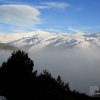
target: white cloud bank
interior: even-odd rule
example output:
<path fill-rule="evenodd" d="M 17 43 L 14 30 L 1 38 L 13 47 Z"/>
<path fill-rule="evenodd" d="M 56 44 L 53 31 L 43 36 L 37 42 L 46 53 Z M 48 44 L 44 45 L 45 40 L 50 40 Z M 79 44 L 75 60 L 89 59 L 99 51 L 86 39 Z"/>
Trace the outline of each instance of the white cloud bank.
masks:
<path fill-rule="evenodd" d="M 52 51 L 51 49 L 51 52 L 45 51 L 46 52 L 41 52 L 37 54 L 36 53 L 32 55 L 33 54 L 29 54 L 32 60 L 33 59 L 35 64 L 34 68 L 38 70 L 38 72 L 40 72 L 45 69 L 46 69 L 50 72 L 53 77 L 57 77 L 57 75 L 60 75 L 65 82 L 69 82 L 69 85 L 72 90 L 75 89 L 81 91 L 79 92 L 84 92 L 88 94 L 89 94 L 90 90 L 90 86 L 94 86 L 98 85 L 100 81 L 99 76 L 100 78 L 100 50 L 98 49 L 93 49 L 89 48 L 91 49 L 84 49 L 78 50 L 80 49 L 75 50 L 73 49 L 69 51 L 62 52 L 58 51 Z"/>
<path fill-rule="evenodd" d="M 0 8 L 0 21 L 1 23 L 13 25 L 18 26 L 32 26 L 36 24 L 39 24 L 40 22 L 40 18 L 38 17 L 40 14 L 39 10 L 34 7 L 27 5 L 1 5 Z"/>

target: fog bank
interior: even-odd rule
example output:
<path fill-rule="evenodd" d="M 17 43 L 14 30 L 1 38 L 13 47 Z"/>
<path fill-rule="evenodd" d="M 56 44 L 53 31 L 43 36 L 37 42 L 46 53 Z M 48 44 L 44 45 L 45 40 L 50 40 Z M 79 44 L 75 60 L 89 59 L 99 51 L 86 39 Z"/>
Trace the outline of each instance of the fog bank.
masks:
<path fill-rule="evenodd" d="M 35 65 L 34 66 L 34 70 L 38 70 L 38 73 L 42 72 L 45 68 L 46 69 L 50 72 L 52 76 L 56 78 L 59 74 L 65 82 L 69 82 L 69 85 L 72 90 L 75 89 L 81 91 L 79 92 L 84 92 L 88 94 L 90 93 L 90 86 L 95 86 L 99 85 L 100 79 L 100 50 L 98 49 L 75 49 L 77 50 L 62 51 L 47 51 L 43 52 L 43 51 L 36 53 L 29 53 L 29 57 L 33 60 Z M 0 65 L 1 67 L 2 62 L 7 60 L 10 55 L 10 52 L 8 52 L 0 51 Z"/>

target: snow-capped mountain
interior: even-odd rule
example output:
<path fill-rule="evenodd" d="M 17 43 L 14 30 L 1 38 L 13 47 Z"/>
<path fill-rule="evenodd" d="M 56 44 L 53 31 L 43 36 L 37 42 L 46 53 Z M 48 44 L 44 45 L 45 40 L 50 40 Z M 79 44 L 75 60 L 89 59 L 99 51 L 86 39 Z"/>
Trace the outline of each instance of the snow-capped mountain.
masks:
<path fill-rule="evenodd" d="M 13 34 L 0 34 L 0 39 L 1 43 L 6 43 L 17 47 L 29 52 L 33 52 L 44 49 L 51 49 L 64 50 L 74 48 L 81 48 L 96 47 L 100 47 L 100 33 L 92 34 L 77 33 L 73 34 L 63 33 L 55 34 L 57 33 L 51 33 L 42 31 L 38 30 L 40 31 L 32 32 L 25 33 Z"/>

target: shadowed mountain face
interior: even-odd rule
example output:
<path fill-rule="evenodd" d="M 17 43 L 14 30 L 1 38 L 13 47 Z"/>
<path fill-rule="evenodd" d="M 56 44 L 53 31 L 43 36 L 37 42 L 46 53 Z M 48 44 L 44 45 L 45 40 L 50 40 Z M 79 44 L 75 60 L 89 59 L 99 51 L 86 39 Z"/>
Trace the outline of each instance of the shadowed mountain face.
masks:
<path fill-rule="evenodd" d="M 20 50 L 16 47 L 8 44 L 2 43 L 0 43 L 0 50 L 6 50 L 11 51 L 15 51 Z"/>

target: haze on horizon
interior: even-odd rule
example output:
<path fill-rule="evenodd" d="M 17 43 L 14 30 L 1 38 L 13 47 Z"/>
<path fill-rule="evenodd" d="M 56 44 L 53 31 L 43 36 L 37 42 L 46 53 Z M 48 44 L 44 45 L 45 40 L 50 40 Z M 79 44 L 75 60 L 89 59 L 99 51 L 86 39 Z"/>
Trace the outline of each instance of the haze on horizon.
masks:
<path fill-rule="evenodd" d="M 69 51 L 62 52 L 58 50 L 54 51 L 53 50 L 49 51 L 42 51 L 35 53 L 29 53 L 29 57 L 34 61 L 34 65 L 35 64 L 33 69 L 36 70 L 38 70 L 38 74 L 42 72 L 42 71 L 46 69 L 50 72 L 53 77 L 57 78 L 58 75 L 60 75 L 63 81 L 67 82 L 65 83 L 69 82 L 69 85 L 72 90 L 74 90 L 74 89 L 80 92 L 84 93 L 84 92 L 89 95 L 90 93 L 90 87 L 93 86 L 98 86 L 100 79 L 99 81 L 100 72 L 99 74 L 100 68 L 100 56 L 99 49 L 84 49 L 76 50 L 78 49 L 73 49 Z M 5 60 L 6 62 L 8 58 L 11 54 L 10 52 L 0 51 L 0 57 L 2 57 L 2 59 L 0 59 L 0 66 Z"/>

